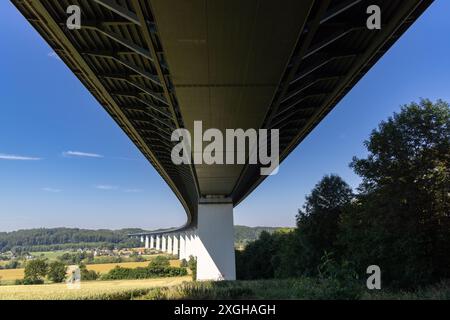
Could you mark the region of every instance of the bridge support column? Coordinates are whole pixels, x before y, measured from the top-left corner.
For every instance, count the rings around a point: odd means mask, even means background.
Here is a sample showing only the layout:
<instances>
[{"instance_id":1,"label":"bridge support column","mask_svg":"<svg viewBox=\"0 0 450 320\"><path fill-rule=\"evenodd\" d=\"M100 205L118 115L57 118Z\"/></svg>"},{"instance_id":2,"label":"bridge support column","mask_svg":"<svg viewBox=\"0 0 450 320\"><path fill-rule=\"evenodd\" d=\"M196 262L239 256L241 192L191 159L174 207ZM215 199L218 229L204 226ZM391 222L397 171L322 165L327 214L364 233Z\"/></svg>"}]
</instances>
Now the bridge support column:
<instances>
[{"instance_id":1,"label":"bridge support column","mask_svg":"<svg viewBox=\"0 0 450 320\"><path fill-rule=\"evenodd\" d=\"M178 255L179 251L178 252L179 244L178 235L174 235L173 237L172 252L173 255Z\"/></svg>"},{"instance_id":2,"label":"bridge support column","mask_svg":"<svg viewBox=\"0 0 450 320\"><path fill-rule=\"evenodd\" d=\"M162 236L158 235L156 237L156 247L155 249L157 250L161 250L161 237Z\"/></svg>"},{"instance_id":3,"label":"bridge support column","mask_svg":"<svg viewBox=\"0 0 450 320\"><path fill-rule=\"evenodd\" d=\"M193 232L191 238L192 236L192 254L196 259L198 255L199 242L197 232Z\"/></svg>"},{"instance_id":4,"label":"bridge support column","mask_svg":"<svg viewBox=\"0 0 450 320\"><path fill-rule=\"evenodd\" d=\"M145 249L148 249L149 247L149 236L145 236Z\"/></svg>"},{"instance_id":5,"label":"bridge support column","mask_svg":"<svg viewBox=\"0 0 450 320\"><path fill-rule=\"evenodd\" d=\"M154 237L152 234L150 237L150 249L154 249L155 245L154 241Z\"/></svg>"},{"instance_id":6,"label":"bridge support column","mask_svg":"<svg viewBox=\"0 0 450 320\"><path fill-rule=\"evenodd\" d=\"M180 260L186 259L187 261L186 252L186 235L185 233L181 233L180 236L179 257Z\"/></svg>"},{"instance_id":7,"label":"bridge support column","mask_svg":"<svg viewBox=\"0 0 450 320\"><path fill-rule=\"evenodd\" d=\"M161 251L166 252L167 248L166 244L167 244L166 238L168 237L166 235L162 235L162 240Z\"/></svg>"},{"instance_id":8,"label":"bridge support column","mask_svg":"<svg viewBox=\"0 0 450 320\"><path fill-rule=\"evenodd\" d=\"M170 233L167 237L167 252L168 254L172 254L172 243L173 235L171 234Z\"/></svg>"},{"instance_id":9,"label":"bridge support column","mask_svg":"<svg viewBox=\"0 0 450 320\"><path fill-rule=\"evenodd\" d=\"M214 202L209 199L205 199L205 202L200 202L198 209L197 236L196 246L197 266L197 280L236 280L235 262L234 241L233 210L233 205L230 201Z\"/></svg>"},{"instance_id":10,"label":"bridge support column","mask_svg":"<svg viewBox=\"0 0 450 320\"><path fill-rule=\"evenodd\" d=\"M190 260L189 259L192 254L192 245L191 236L191 232L186 232L185 237L185 250L186 260Z\"/></svg>"}]
</instances>

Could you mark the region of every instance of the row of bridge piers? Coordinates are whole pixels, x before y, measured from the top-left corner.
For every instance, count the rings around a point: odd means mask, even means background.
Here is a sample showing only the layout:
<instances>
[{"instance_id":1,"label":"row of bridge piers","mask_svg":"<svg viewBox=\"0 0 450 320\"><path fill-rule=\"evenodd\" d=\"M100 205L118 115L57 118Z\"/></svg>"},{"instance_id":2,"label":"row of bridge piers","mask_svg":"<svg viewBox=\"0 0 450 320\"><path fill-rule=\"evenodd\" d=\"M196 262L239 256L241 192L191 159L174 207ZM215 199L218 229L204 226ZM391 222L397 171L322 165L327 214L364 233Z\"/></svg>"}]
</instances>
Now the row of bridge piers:
<instances>
[{"instance_id":1,"label":"row of bridge piers","mask_svg":"<svg viewBox=\"0 0 450 320\"><path fill-rule=\"evenodd\" d=\"M196 258L196 249L198 238L194 229L193 231L179 232L175 233L142 235L140 236L140 240L144 245L145 249L152 249L177 256L181 260L189 260L190 256Z\"/></svg>"}]
</instances>

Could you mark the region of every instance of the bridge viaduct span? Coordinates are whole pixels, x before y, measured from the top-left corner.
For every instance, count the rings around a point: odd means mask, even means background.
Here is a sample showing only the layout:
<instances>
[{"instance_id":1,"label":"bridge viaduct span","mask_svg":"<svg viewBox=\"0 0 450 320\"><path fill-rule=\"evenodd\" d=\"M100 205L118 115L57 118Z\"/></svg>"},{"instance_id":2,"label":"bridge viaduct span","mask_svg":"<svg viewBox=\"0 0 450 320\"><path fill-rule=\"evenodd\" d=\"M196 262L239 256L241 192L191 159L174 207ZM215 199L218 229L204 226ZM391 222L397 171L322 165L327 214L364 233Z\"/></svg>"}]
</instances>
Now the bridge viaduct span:
<instances>
[{"instance_id":1,"label":"bridge viaduct span","mask_svg":"<svg viewBox=\"0 0 450 320\"><path fill-rule=\"evenodd\" d=\"M197 257L197 276L199 280L235 279L233 236L233 209L265 179L260 174L261 164L174 164L170 155L175 143L170 139L174 129L184 128L193 133L194 121L201 120L204 128L279 129L280 162L292 151L429 6L433 0L171 0L11 0L14 4L111 116L164 179L179 199L187 214L186 224L177 229L130 235L142 238L146 247L179 254L180 258ZM367 7L377 5L381 10L381 29L369 29ZM67 27L68 7L73 5L81 8L81 29Z\"/></svg>"}]
</instances>

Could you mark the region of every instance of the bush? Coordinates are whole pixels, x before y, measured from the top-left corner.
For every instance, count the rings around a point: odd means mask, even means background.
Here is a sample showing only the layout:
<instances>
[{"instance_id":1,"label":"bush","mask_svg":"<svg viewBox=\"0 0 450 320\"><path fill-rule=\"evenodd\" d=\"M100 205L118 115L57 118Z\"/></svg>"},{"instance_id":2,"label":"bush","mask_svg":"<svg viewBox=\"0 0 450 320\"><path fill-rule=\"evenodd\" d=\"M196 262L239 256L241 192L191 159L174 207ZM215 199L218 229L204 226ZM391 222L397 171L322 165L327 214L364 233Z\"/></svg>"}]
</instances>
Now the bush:
<instances>
[{"instance_id":1,"label":"bush","mask_svg":"<svg viewBox=\"0 0 450 320\"><path fill-rule=\"evenodd\" d=\"M189 268L192 272L192 279L195 281L197 278L197 261L195 257L191 256L190 255L189 260L187 263Z\"/></svg>"},{"instance_id":2,"label":"bush","mask_svg":"<svg viewBox=\"0 0 450 320\"><path fill-rule=\"evenodd\" d=\"M44 282L44 280L40 279L35 279L26 278L22 279L16 279L15 281L15 285L36 285L43 284Z\"/></svg>"},{"instance_id":3,"label":"bush","mask_svg":"<svg viewBox=\"0 0 450 320\"><path fill-rule=\"evenodd\" d=\"M159 255L154 258L153 258L149 264L149 267L169 267L170 265L170 261L168 257L160 255Z\"/></svg>"},{"instance_id":4,"label":"bush","mask_svg":"<svg viewBox=\"0 0 450 320\"><path fill-rule=\"evenodd\" d=\"M88 270L84 264L80 264L82 265L79 265L81 277L81 280L86 281L96 280L100 277L99 273L93 270Z\"/></svg>"},{"instance_id":5,"label":"bush","mask_svg":"<svg viewBox=\"0 0 450 320\"><path fill-rule=\"evenodd\" d=\"M6 264L2 266L0 266L0 270L3 269L15 269L20 268L20 262L16 260L12 260Z\"/></svg>"},{"instance_id":6,"label":"bush","mask_svg":"<svg viewBox=\"0 0 450 320\"><path fill-rule=\"evenodd\" d=\"M129 268L125 268L118 266L111 270L107 273L101 276L101 280L111 280L134 279L141 279L161 277L171 277L182 276L187 275L187 270L184 268L166 266L162 267L158 266L149 266L147 267Z\"/></svg>"}]
</instances>

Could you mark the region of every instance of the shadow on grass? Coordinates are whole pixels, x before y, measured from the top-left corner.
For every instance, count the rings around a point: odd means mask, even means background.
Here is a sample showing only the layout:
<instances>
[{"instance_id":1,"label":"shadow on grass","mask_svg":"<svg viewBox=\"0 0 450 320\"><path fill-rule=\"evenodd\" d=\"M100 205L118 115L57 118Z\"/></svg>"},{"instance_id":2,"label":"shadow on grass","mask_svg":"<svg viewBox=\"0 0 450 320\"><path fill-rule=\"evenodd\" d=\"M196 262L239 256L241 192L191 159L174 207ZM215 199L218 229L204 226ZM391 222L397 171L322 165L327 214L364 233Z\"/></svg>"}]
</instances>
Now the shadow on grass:
<instances>
[{"instance_id":1,"label":"shadow on grass","mask_svg":"<svg viewBox=\"0 0 450 320\"><path fill-rule=\"evenodd\" d=\"M291 299L314 300L347 300L370 299L386 299L390 300L403 299L407 300L416 299L450 299L450 281L443 281L435 285L419 289L413 292L409 292L385 290L370 291L365 288L365 284L361 283L345 285L340 284L328 279L306 278L299 278L297 279L281 279L246 281L199 282L186 282L178 286L170 287L153 288L146 294L140 297L140 299L158 300L164 300L168 299L172 300L183 299L206 300L223 299L227 300L242 299Z\"/></svg>"}]
</instances>

